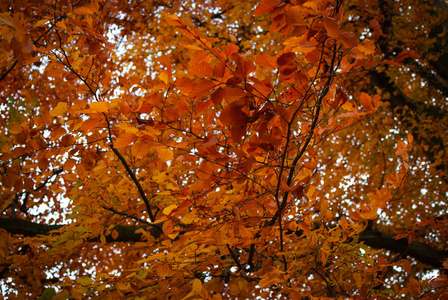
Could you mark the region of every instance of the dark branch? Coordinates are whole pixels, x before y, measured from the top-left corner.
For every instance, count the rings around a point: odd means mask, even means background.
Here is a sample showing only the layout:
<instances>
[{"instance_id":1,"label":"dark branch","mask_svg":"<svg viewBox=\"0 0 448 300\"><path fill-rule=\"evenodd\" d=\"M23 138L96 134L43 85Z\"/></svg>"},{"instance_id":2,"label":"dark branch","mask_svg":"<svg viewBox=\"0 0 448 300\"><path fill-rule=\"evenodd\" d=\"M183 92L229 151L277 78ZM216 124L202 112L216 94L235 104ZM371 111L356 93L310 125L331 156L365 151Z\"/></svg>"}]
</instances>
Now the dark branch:
<instances>
[{"instance_id":1,"label":"dark branch","mask_svg":"<svg viewBox=\"0 0 448 300\"><path fill-rule=\"evenodd\" d=\"M413 242L409 244L406 238L396 240L393 235L391 235L375 230L364 230L359 236L359 241L361 241L372 248L389 250L395 253L399 253L403 255L403 257L409 256L414 258L420 262L431 266L435 268L441 268L444 260L448 258L448 250L438 250L420 242Z\"/></svg>"},{"instance_id":2,"label":"dark branch","mask_svg":"<svg viewBox=\"0 0 448 300\"><path fill-rule=\"evenodd\" d=\"M415 258L417 260L434 268L442 268L443 261L448 258L448 251L435 249L421 242L413 242L409 245L407 239L394 239L393 235L386 234L376 230L368 229L359 234L359 241L373 248L387 250L407 256ZM47 225L39 224L16 218L0 218L0 228L4 229L12 234L34 237L34 236L43 235L57 234L57 231L64 225ZM134 232L140 228L148 228L145 226L129 226L117 225L113 228L119 233L117 239L113 239L111 235L106 235L106 242L137 242L142 241L142 234ZM154 228L149 228L148 233L155 238L160 238L161 232ZM98 238L92 238L89 242L97 242ZM299 230L296 234L300 235L302 234Z\"/></svg>"}]
</instances>

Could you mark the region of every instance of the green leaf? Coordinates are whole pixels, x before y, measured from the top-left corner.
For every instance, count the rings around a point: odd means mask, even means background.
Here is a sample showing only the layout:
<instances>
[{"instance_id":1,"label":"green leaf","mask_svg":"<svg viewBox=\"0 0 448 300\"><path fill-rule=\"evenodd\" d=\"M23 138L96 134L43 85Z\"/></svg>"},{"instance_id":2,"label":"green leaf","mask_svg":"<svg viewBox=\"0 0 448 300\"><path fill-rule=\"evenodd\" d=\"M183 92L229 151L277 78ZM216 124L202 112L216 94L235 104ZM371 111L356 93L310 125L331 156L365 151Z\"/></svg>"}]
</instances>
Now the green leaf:
<instances>
[{"instance_id":1,"label":"green leaf","mask_svg":"<svg viewBox=\"0 0 448 300\"><path fill-rule=\"evenodd\" d=\"M52 288L45 288L41 295L36 299L40 300L44 300L51 299L55 296L56 293L54 289Z\"/></svg>"}]
</instances>

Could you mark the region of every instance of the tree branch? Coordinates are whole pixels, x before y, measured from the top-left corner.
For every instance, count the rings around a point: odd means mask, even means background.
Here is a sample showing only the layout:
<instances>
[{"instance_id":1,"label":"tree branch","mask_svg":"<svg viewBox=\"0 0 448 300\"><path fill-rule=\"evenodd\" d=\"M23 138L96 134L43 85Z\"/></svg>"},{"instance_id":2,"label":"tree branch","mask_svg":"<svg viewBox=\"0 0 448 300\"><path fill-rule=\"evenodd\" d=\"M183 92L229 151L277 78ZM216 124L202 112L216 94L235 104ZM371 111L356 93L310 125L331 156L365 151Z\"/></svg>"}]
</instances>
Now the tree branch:
<instances>
[{"instance_id":1,"label":"tree branch","mask_svg":"<svg viewBox=\"0 0 448 300\"><path fill-rule=\"evenodd\" d=\"M375 230L367 229L359 234L359 241L373 248L387 250L407 256L413 257L420 262L428 265L434 268L442 268L443 261L448 258L448 251L435 249L421 242L413 242L409 245L407 239L400 239L396 240L393 235L388 234ZM15 218L0 218L0 228L5 230L10 233L20 235L32 237L40 235L44 235L57 234L57 231L65 225L46 225L34 223L26 220ZM138 229L143 228L147 228L147 226L130 226L116 225L113 229L117 231L118 235L117 239L113 239L111 235L106 235L106 242L138 242L142 240L142 234L134 232ZM160 237L161 233L157 228L151 228L147 232L155 238ZM98 238L92 238L88 242L97 242ZM294 233L299 236L302 234L301 230Z\"/></svg>"},{"instance_id":2,"label":"tree branch","mask_svg":"<svg viewBox=\"0 0 448 300\"><path fill-rule=\"evenodd\" d=\"M399 239L395 239L393 235L388 234L375 230L366 230L359 234L359 241L360 241L369 246L378 249L383 249L402 254L404 257L409 256L414 258L420 262L431 266L435 268L441 268L444 260L448 258L448 250L438 250L431 247L426 244L419 242L412 242L410 245L407 238Z\"/></svg>"},{"instance_id":3,"label":"tree branch","mask_svg":"<svg viewBox=\"0 0 448 300\"><path fill-rule=\"evenodd\" d=\"M442 122L448 118L448 113L447 111L435 106L426 104L408 97L392 82L391 78L384 73L380 73L374 70L368 72L371 83L390 95L389 101L392 109L404 109L404 107L408 107L413 114L417 123L420 117L428 116L435 122ZM430 146L427 150L423 150L428 159L433 163L437 162L436 169L442 172L442 179L446 182L448 182L448 177L447 172L448 166L444 159L446 157L447 153L445 146L445 142L441 136L434 135L430 135L420 132L420 128L415 126L402 115L401 120L405 126L407 126L414 136L415 140L421 144ZM441 153L442 151L442 159L438 158Z\"/></svg>"}]
</instances>

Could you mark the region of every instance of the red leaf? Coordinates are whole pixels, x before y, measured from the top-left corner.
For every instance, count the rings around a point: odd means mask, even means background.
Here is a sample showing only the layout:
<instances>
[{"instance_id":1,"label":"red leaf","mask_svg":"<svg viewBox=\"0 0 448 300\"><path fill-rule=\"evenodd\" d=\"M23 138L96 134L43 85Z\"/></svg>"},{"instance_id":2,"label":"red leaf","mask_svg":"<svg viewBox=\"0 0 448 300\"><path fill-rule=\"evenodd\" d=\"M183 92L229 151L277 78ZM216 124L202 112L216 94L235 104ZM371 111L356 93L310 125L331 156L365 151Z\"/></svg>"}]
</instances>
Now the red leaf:
<instances>
[{"instance_id":1,"label":"red leaf","mask_svg":"<svg viewBox=\"0 0 448 300\"><path fill-rule=\"evenodd\" d=\"M219 105L222 101L223 100L226 93L225 94L225 90L220 88L214 91L211 96L211 100L212 100L215 106Z\"/></svg>"},{"instance_id":2,"label":"red leaf","mask_svg":"<svg viewBox=\"0 0 448 300\"><path fill-rule=\"evenodd\" d=\"M277 64L280 66L284 66L284 65L293 63L296 57L295 53L291 52L289 52L282 54L277 60Z\"/></svg>"},{"instance_id":3,"label":"red leaf","mask_svg":"<svg viewBox=\"0 0 448 300\"><path fill-rule=\"evenodd\" d=\"M397 57L393 60L396 62L400 62L409 57L416 59L419 59L419 56L414 53L414 51L410 50L405 50L398 54Z\"/></svg>"}]
</instances>

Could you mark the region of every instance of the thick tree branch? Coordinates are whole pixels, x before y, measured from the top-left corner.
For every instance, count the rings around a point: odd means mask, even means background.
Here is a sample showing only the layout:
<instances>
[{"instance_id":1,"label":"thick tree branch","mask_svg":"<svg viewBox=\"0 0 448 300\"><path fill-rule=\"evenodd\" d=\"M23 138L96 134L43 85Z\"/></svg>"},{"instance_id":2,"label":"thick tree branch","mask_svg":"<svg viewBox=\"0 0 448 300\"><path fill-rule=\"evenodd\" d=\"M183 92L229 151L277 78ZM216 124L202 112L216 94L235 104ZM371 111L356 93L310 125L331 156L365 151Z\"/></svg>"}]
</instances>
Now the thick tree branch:
<instances>
[{"instance_id":1,"label":"thick tree branch","mask_svg":"<svg viewBox=\"0 0 448 300\"><path fill-rule=\"evenodd\" d=\"M413 242L409 244L406 238L396 240L393 235L391 235L375 230L364 230L359 236L359 241L360 241L369 246L378 249L383 249L402 254L403 257L408 256L412 257L421 262L436 268L442 267L443 260L448 258L448 250L437 250L421 242Z\"/></svg>"},{"instance_id":2,"label":"thick tree branch","mask_svg":"<svg viewBox=\"0 0 448 300\"><path fill-rule=\"evenodd\" d=\"M368 229L359 234L359 241L373 248L387 250L407 256L411 257L434 268L441 268L444 260L448 258L448 251L435 249L421 242L413 242L409 245L407 239L400 239L396 240L393 236L376 230ZM0 218L0 228L12 234L28 236L49 235L53 232L57 235L57 230L64 226L62 225L47 225L39 224L16 218ZM119 233L117 239L113 239L111 235L106 235L106 242L138 242L142 240L142 234L134 232L138 229L147 227L141 226L129 226L117 225L113 228ZM157 239L161 234L159 230L152 228L147 231L152 236ZM92 238L90 241L94 243L97 239ZM302 233L298 232L296 234L300 235Z\"/></svg>"},{"instance_id":3,"label":"thick tree branch","mask_svg":"<svg viewBox=\"0 0 448 300\"><path fill-rule=\"evenodd\" d=\"M65 225L48 225L40 224L17 218L0 218L0 228L5 230L11 234L20 235L31 237L42 235L58 234L57 231ZM113 229L117 231L118 235L117 239L114 239L111 234L106 236L106 242L110 243L113 242L137 242L142 241L142 233L135 233L136 230L142 228L146 228L146 226L132 226L116 225ZM148 229L150 235L156 238L160 237L161 233L160 231L152 226L154 228ZM90 242L98 241L97 237L90 240Z\"/></svg>"},{"instance_id":4,"label":"thick tree branch","mask_svg":"<svg viewBox=\"0 0 448 300\"><path fill-rule=\"evenodd\" d=\"M372 84L373 84L383 91L389 94L389 101L392 109L403 109L407 106L413 114L413 118L430 117L435 123L444 122L448 117L448 112L438 107L426 104L420 101L415 100L408 97L399 89L385 73L380 73L374 70L367 72ZM402 116L401 120L411 131L416 141L421 144L430 146L423 152L432 163L439 163L434 167L438 170L443 172L442 177L445 182L448 182L448 178L447 171L448 167L443 157L447 157L447 151L445 145L446 142L441 137L434 134L429 136L426 132L422 133L420 128ZM442 151L442 159L439 158ZM415 122L419 122L417 118Z\"/></svg>"}]
</instances>

